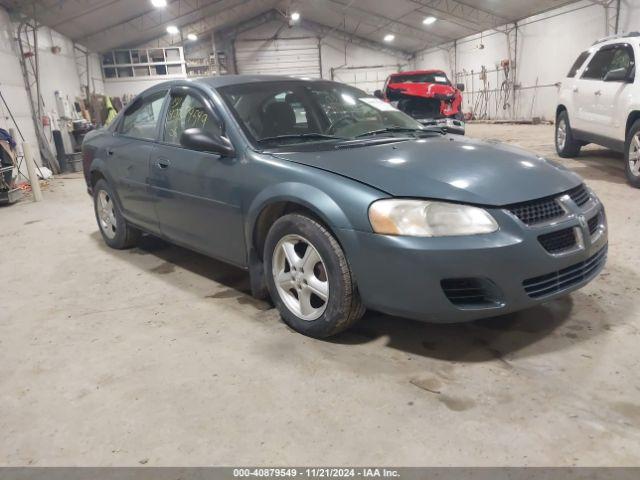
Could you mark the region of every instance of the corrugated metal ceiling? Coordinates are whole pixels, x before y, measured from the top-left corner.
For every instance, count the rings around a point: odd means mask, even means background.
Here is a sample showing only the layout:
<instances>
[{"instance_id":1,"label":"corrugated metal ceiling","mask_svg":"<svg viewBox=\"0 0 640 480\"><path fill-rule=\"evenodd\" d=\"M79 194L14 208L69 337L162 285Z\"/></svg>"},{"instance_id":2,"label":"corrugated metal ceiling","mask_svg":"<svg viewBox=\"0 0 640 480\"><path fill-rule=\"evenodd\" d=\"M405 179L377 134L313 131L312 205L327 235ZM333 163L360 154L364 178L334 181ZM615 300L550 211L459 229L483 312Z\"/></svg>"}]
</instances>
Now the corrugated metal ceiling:
<instances>
[{"instance_id":1,"label":"corrugated metal ceiling","mask_svg":"<svg viewBox=\"0 0 640 480\"><path fill-rule=\"evenodd\" d=\"M409 52L437 45L574 2L576 0L295 0L169 0L165 9L154 8L148 0L0 0L0 4L15 12L21 12L56 30L95 51L104 51L119 47L139 45L166 36L167 25L176 25L185 33L193 32L202 35L248 20L276 8L285 13L292 10L300 11L302 18L370 41L382 43L384 35L392 32L395 36L392 47ZM431 25L423 25L426 16L435 16L438 20Z\"/></svg>"}]
</instances>

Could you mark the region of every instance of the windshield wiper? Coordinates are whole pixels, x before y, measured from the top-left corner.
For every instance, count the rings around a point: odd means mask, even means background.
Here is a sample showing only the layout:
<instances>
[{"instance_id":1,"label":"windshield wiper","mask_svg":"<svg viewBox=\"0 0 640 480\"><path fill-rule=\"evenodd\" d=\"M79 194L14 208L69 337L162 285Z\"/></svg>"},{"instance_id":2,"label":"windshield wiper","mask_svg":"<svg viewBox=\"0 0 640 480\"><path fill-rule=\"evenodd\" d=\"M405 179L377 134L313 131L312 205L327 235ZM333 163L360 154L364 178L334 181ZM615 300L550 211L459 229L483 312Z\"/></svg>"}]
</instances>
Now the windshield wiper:
<instances>
[{"instance_id":1,"label":"windshield wiper","mask_svg":"<svg viewBox=\"0 0 640 480\"><path fill-rule=\"evenodd\" d=\"M359 138L369 136L386 133L401 133L405 132L410 133L443 133L441 129L418 128L402 127L387 127L387 128L375 130L363 133L356 136L355 138Z\"/></svg>"},{"instance_id":2,"label":"windshield wiper","mask_svg":"<svg viewBox=\"0 0 640 480\"><path fill-rule=\"evenodd\" d=\"M302 133L300 134L291 134L268 137L262 138L258 140L258 143L265 143L282 140L294 140L298 139L321 140L347 140L343 137L342 137L317 133Z\"/></svg>"}]
</instances>

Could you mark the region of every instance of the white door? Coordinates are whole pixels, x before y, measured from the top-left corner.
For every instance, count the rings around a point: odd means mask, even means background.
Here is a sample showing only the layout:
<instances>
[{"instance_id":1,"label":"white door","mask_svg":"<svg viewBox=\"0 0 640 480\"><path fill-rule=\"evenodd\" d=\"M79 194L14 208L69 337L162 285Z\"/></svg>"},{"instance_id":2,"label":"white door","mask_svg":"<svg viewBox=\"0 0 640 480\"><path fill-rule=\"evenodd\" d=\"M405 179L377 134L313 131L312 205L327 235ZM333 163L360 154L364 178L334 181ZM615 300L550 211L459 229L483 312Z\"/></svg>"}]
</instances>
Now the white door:
<instances>
[{"instance_id":1,"label":"white door","mask_svg":"<svg viewBox=\"0 0 640 480\"><path fill-rule=\"evenodd\" d=\"M257 74L288 75L298 77L321 78L320 67L319 44L317 37L299 37L289 39L239 40L235 41L235 52L236 62L239 74Z\"/></svg>"},{"instance_id":2,"label":"white door","mask_svg":"<svg viewBox=\"0 0 640 480\"><path fill-rule=\"evenodd\" d=\"M633 84L626 80L619 80L615 81L603 81L597 96L597 106L596 110L598 119L602 122L602 135L609 138L615 139L620 141L625 139L625 133L627 117L627 104L630 102L628 97L632 94ZM605 73L605 80L608 73L614 70L625 69L628 75L634 70L635 62L633 47L627 44L612 45L614 51L611 61Z\"/></svg>"},{"instance_id":3,"label":"white door","mask_svg":"<svg viewBox=\"0 0 640 480\"><path fill-rule=\"evenodd\" d=\"M605 132L610 131L611 127L610 109L606 104L611 101L611 87L603 80L616 55L617 45L609 44L603 46L595 53L582 73L581 79L577 83L576 101L575 105L577 113L578 123L572 126L576 129L586 131L597 135L608 136Z\"/></svg>"}]
</instances>

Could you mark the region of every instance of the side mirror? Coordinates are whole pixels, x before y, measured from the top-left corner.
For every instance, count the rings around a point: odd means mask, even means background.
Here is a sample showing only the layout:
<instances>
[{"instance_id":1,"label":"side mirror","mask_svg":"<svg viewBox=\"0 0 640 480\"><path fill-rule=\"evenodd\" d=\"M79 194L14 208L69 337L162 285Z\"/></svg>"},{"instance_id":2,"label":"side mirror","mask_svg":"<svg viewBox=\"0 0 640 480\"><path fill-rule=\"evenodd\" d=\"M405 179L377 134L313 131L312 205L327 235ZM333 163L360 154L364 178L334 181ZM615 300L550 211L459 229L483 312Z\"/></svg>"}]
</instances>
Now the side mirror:
<instances>
[{"instance_id":1,"label":"side mirror","mask_svg":"<svg viewBox=\"0 0 640 480\"><path fill-rule=\"evenodd\" d=\"M627 68L620 68L608 71L603 80L607 82L624 82L628 81L629 77Z\"/></svg>"},{"instance_id":2,"label":"side mirror","mask_svg":"<svg viewBox=\"0 0 640 480\"><path fill-rule=\"evenodd\" d=\"M465 84L463 83L458 83L457 85L456 83L456 87L459 91L463 92L465 89Z\"/></svg>"},{"instance_id":3,"label":"side mirror","mask_svg":"<svg viewBox=\"0 0 640 480\"><path fill-rule=\"evenodd\" d=\"M373 94L374 96L380 99L384 99L384 96L381 90L379 89L377 90L375 90Z\"/></svg>"},{"instance_id":4,"label":"side mirror","mask_svg":"<svg viewBox=\"0 0 640 480\"><path fill-rule=\"evenodd\" d=\"M198 151L218 154L224 156L230 156L234 154L234 149L229 140L221 136L214 135L199 128L191 128L185 130L182 134L180 140L181 145L186 148Z\"/></svg>"}]
</instances>

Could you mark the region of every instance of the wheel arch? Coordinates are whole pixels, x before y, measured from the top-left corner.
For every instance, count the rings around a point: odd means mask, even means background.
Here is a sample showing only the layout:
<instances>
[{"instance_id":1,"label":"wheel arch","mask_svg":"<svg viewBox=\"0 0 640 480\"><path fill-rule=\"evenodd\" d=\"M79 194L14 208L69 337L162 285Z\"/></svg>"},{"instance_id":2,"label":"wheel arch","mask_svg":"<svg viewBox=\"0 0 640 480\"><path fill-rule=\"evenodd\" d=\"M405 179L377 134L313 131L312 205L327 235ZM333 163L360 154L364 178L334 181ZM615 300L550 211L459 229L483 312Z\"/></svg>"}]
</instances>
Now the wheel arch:
<instances>
[{"instance_id":1,"label":"wheel arch","mask_svg":"<svg viewBox=\"0 0 640 480\"><path fill-rule=\"evenodd\" d=\"M261 248L264 244L264 240L272 223L278 218L287 214L297 212L305 213L321 223L339 240L336 230L342 228L352 228L351 223L342 209L331 197L321 190L311 186L299 183L286 183L269 188L255 198L248 211L245 230L247 244L255 248Z\"/></svg>"},{"instance_id":2,"label":"wheel arch","mask_svg":"<svg viewBox=\"0 0 640 480\"><path fill-rule=\"evenodd\" d=\"M97 182L101 179L105 180L110 186L115 196L115 200L122 212L122 204L116 186L115 182L109 173L103 160L99 158L95 158L91 164L91 167L89 171L89 180L92 193L95 186Z\"/></svg>"},{"instance_id":3,"label":"wheel arch","mask_svg":"<svg viewBox=\"0 0 640 480\"><path fill-rule=\"evenodd\" d=\"M565 105L563 104L559 104L556 109L556 120L560 114L560 113L565 112L567 112L567 109Z\"/></svg>"},{"instance_id":4,"label":"wheel arch","mask_svg":"<svg viewBox=\"0 0 640 480\"><path fill-rule=\"evenodd\" d=\"M640 120L640 110L632 110L628 116L625 128L625 140L632 126L636 121Z\"/></svg>"},{"instance_id":5,"label":"wheel arch","mask_svg":"<svg viewBox=\"0 0 640 480\"><path fill-rule=\"evenodd\" d=\"M266 189L255 198L247 211L245 227L245 239L248 250L248 260L252 293L257 298L267 298L268 294L264 278L263 261L263 250L266 237L271 226L278 218L287 214L296 212L303 213L313 218L327 228L338 242L342 246L337 230L352 227L345 213L340 207L328 194L317 188L301 183L290 182L272 186Z\"/></svg>"}]
</instances>

